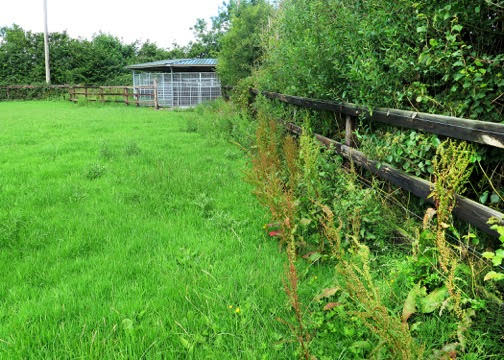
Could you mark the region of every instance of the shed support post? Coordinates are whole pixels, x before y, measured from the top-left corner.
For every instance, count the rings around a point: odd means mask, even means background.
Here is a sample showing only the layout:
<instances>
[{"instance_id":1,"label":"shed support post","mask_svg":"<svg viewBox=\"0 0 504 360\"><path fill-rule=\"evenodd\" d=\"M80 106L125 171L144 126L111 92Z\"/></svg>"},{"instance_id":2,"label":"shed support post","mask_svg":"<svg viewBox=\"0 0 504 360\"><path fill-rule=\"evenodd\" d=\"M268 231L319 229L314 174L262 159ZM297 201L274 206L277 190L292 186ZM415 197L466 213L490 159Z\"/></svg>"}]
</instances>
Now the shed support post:
<instances>
[{"instance_id":1,"label":"shed support post","mask_svg":"<svg viewBox=\"0 0 504 360\"><path fill-rule=\"evenodd\" d=\"M159 109L158 92L158 82L156 78L154 80L154 106L157 111Z\"/></svg>"},{"instance_id":2,"label":"shed support post","mask_svg":"<svg viewBox=\"0 0 504 360\"><path fill-rule=\"evenodd\" d=\"M201 104L202 102L202 74L200 71L199 75L199 79L198 94L198 104Z\"/></svg>"},{"instance_id":3,"label":"shed support post","mask_svg":"<svg viewBox=\"0 0 504 360\"><path fill-rule=\"evenodd\" d=\"M171 107L174 107L174 98L175 100L174 87L173 68L170 68L171 72L171 82L170 80L171 88Z\"/></svg>"}]
</instances>

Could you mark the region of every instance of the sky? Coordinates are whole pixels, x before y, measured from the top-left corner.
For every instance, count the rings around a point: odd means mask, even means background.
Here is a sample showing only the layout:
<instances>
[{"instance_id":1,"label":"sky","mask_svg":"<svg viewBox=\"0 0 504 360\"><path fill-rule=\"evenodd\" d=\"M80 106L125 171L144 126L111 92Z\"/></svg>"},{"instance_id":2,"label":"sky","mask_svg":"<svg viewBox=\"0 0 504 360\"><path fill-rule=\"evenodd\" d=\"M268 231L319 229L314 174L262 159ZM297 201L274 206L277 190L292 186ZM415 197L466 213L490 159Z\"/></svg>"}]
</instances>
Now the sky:
<instances>
[{"instance_id":1,"label":"sky","mask_svg":"<svg viewBox=\"0 0 504 360\"><path fill-rule=\"evenodd\" d=\"M160 46L166 48L170 47L174 41L183 46L195 37L190 29L195 23L197 18L204 18L209 20L211 16L217 15L219 7L224 0L48 0L48 20L49 32L60 32L66 30L71 37L90 38L100 31L114 35L128 43L137 40L144 41L148 39ZM43 32L43 0L0 0L0 27L15 24L19 25L26 30L37 32Z\"/></svg>"}]
</instances>

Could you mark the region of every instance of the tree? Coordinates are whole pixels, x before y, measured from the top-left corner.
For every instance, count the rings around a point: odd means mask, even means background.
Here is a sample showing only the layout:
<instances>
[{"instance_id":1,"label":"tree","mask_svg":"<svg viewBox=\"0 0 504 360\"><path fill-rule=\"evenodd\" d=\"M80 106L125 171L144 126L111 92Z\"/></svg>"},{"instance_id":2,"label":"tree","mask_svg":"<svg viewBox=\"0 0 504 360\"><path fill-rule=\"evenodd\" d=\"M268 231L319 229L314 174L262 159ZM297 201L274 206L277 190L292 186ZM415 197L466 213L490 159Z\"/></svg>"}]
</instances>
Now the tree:
<instances>
[{"instance_id":1,"label":"tree","mask_svg":"<svg viewBox=\"0 0 504 360\"><path fill-rule=\"evenodd\" d=\"M266 1L262 0L254 1L242 1L240 6L232 8L229 31L222 35L220 42L221 50L219 54L218 71L222 82L227 85L234 85L240 80L250 75L254 66L256 66L262 54L261 41L261 34L268 21L273 9L271 5Z\"/></svg>"},{"instance_id":2,"label":"tree","mask_svg":"<svg viewBox=\"0 0 504 360\"><path fill-rule=\"evenodd\" d=\"M137 42L129 44L123 43L117 37L107 34L100 33L90 40L70 38L67 33L49 33L52 79L53 84L83 84L116 85L129 84L132 76L126 66L132 64L172 58L182 58L187 56L187 49L173 43L172 49L163 49L148 41L143 43ZM42 84L45 78L43 34L24 30L16 25L0 28L0 84Z\"/></svg>"}]
</instances>

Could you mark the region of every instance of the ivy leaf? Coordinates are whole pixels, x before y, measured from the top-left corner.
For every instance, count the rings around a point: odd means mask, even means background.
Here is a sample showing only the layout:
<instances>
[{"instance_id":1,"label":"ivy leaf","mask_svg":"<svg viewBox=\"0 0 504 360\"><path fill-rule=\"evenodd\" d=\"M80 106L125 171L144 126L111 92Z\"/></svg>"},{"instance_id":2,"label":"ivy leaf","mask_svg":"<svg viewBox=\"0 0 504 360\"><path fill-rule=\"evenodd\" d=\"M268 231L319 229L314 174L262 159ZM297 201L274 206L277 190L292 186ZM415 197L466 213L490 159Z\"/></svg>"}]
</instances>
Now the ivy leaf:
<instances>
[{"instance_id":1,"label":"ivy leaf","mask_svg":"<svg viewBox=\"0 0 504 360\"><path fill-rule=\"evenodd\" d=\"M490 198L491 203L494 204L498 203L500 200L499 196L495 193L493 193Z\"/></svg>"}]
</instances>

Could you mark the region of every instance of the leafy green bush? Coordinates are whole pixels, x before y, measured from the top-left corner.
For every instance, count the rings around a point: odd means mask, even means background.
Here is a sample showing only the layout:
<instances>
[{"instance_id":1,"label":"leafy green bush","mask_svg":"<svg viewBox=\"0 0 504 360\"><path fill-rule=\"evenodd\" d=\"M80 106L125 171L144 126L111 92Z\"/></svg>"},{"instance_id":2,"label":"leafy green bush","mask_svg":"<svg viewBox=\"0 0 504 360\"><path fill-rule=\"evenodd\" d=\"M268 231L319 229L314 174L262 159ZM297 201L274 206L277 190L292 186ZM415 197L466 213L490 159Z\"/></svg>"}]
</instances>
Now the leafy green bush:
<instances>
[{"instance_id":1,"label":"leafy green bush","mask_svg":"<svg viewBox=\"0 0 504 360\"><path fill-rule=\"evenodd\" d=\"M501 123L504 109L504 87L502 26L503 4L480 0L420 1L406 0L395 2L380 0L363 1L337 0L284 0L276 10L262 38L263 57L252 77L245 82L261 89L302 96L356 103L370 107L390 107L457 116ZM387 162L409 173L429 179L432 173L432 158L441 140L438 136L379 125L360 119L357 130L361 148L370 157L383 162ZM468 196L498 210L504 209L504 154L501 150L478 145L472 162L477 165L472 176ZM283 117L301 123L302 113L310 117L313 131L341 140L343 136L344 123L340 117L330 113L301 111L272 102ZM244 91L240 90L236 99L243 107L249 103Z\"/></svg>"},{"instance_id":2,"label":"leafy green bush","mask_svg":"<svg viewBox=\"0 0 504 360\"><path fill-rule=\"evenodd\" d=\"M263 64L257 74L258 83L265 89L303 96L349 101L373 107L380 106L403 108L502 122L504 80L502 68L504 60L501 30L502 8L486 0L416 1L411 0L395 1L373 0L364 2L345 0L284 0L265 36Z\"/></svg>"}]
</instances>

